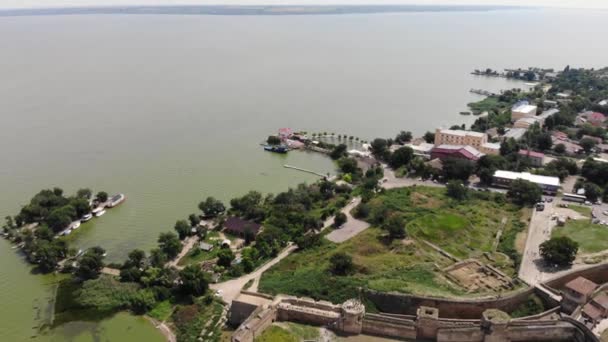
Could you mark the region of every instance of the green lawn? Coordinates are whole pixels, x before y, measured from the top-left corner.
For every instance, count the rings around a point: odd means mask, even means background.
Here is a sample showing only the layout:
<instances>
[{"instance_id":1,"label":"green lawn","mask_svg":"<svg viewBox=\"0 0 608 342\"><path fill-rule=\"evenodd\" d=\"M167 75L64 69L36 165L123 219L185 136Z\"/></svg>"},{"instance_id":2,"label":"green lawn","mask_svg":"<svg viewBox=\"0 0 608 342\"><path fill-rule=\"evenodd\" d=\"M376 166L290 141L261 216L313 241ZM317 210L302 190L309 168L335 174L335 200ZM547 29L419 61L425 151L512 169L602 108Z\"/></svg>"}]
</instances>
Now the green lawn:
<instances>
[{"instance_id":1,"label":"green lawn","mask_svg":"<svg viewBox=\"0 0 608 342\"><path fill-rule=\"evenodd\" d=\"M272 294L282 293L328 300L336 303L358 296L358 286L381 291L394 291L434 296L449 297L465 295L465 290L445 279L439 270L454 263L418 240L428 240L460 258L481 257L484 252L490 251L502 218L507 217L506 232L519 231L519 210L511 205L478 198L476 194L470 200L458 203L446 198L442 189L418 187L414 189L396 189L388 191L369 202L372 211L368 220L373 221L374 211L379 216L386 216L391 212L400 212L406 219L406 228L411 239L404 241L387 241L385 231L375 225L342 244L334 244L326 240L321 246L292 254L263 274L260 284L260 291ZM328 270L330 257L337 252L344 252L352 256L357 271L348 276L333 276ZM509 260L500 260L495 265L510 274L514 273L513 262ZM514 244L514 238L503 242L506 247ZM379 210L387 207L389 213ZM485 193L480 196L495 196Z\"/></svg>"},{"instance_id":2,"label":"green lawn","mask_svg":"<svg viewBox=\"0 0 608 342\"><path fill-rule=\"evenodd\" d=\"M156 304L156 305L146 314L153 318L161 322L169 318L173 310L173 305L167 300L166 300Z\"/></svg>"},{"instance_id":3,"label":"green lawn","mask_svg":"<svg viewBox=\"0 0 608 342\"><path fill-rule=\"evenodd\" d=\"M582 215L587 217L591 217L591 208L587 206L573 205L569 205L569 209L571 209L577 212Z\"/></svg>"},{"instance_id":4,"label":"green lawn","mask_svg":"<svg viewBox=\"0 0 608 342\"><path fill-rule=\"evenodd\" d=\"M300 341L296 336L285 329L275 325L273 325L264 330L262 334L255 338L254 342L298 342Z\"/></svg>"},{"instance_id":5,"label":"green lawn","mask_svg":"<svg viewBox=\"0 0 608 342\"><path fill-rule=\"evenodd\" d=\"M608 227L597 224L591 224L587 218L582 220L569 220L564 227L557 227L553 230L552 237L568 236L579 244L579 253L593 253L602 251L608 249Z\"/></svg>"}]
</instances>

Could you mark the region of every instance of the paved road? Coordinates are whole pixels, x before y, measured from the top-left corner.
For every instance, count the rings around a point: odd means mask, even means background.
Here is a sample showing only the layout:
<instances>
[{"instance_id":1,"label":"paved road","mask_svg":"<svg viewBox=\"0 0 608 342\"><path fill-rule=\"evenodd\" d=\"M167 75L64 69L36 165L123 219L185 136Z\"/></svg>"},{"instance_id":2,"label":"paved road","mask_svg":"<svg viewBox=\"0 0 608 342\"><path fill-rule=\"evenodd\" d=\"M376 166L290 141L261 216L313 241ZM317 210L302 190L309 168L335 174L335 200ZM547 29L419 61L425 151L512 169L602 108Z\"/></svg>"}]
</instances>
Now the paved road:
<instances>
[{"instance_id":1,"label":"paved road","mask_svg":"<svg viewBox=\"0 0 608 342\"><path fill-rule=\"evenodd\" d=\"M356 197L347 205L340 211L345 214L347 218L346 223L340 228L334 230L325 237L331 241L336 243L340 243L346 241L355 236L371 226L366 222L355 218L349 213L362 202L360 197ZM330 222L333 223L333 220Z\"/></svg>"},{"instance_id":2,"label":"paved road","mask_svg":"<svg viewBox=\"0 0 608 342\"><path fill-rule=\"evenodd\" d=\"M268 269L276 264L297 249L297 245L290 245L282 251L279 255L251 273L241 276L241 277L224 282L210 285L210 288L221 292L221 298L227 303L231 303L239 294L241 290L248 281L258 278Z\"/></svg>"},{"instance_id":3,"label":"paved road","mask_svg":"<svg viewBox=\"0 0 608 342\"><path fill-rule=\"evenodd\" d=\"M577 264L565 269L555 269L545 265L539 252L539 246L545 241L550 239L552 230L557 225L557 220L551 220L553 213L563 217L582 218L582 216L573 210L558 207L554 203L545 203L545 207L544 211L534 211L530 223L526 243L518 276L527 283L532 286L558 276L562 274L586 266Z\"/></svg>"}]
</instances>

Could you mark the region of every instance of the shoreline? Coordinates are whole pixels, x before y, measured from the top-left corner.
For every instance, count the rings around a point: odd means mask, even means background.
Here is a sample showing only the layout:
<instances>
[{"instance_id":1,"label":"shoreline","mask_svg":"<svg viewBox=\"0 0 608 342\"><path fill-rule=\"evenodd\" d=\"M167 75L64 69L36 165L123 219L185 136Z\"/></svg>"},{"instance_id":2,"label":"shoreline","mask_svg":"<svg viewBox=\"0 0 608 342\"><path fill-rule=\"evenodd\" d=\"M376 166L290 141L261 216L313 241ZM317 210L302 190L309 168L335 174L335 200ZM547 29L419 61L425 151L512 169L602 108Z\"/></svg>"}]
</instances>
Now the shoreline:
<instances>
[{"instance_id":1,"label":"shoreline","mask_svg":"<svg viewBox=\"0 0 608 342\"><path fill-rule=\"evenodd\" d=\"M143 317L156 327L166 339L167 342L175 342L177 341L176 336L166 323L162 322L160 322L157 320L147 315L143 315Z\"/></svg>"}]
</instances>

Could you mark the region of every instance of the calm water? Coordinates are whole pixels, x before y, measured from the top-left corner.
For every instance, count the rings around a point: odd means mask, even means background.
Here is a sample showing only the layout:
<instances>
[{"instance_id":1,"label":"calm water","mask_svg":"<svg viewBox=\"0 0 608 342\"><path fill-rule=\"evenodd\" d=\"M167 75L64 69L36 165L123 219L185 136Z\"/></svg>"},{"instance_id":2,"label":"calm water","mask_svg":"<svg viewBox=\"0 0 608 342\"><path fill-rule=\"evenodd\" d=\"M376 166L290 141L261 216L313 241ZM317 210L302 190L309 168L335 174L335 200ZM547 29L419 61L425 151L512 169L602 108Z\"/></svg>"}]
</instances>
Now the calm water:
<instances>
[{"instance_id":1,"label":"calm water","mask_svg":"<svg viewBox=\"0 0 608 342\"><path fill-rule=\"evenodd\" d=\"M605 13L528 10L479 13L417 13L329 16L135 16L119 15L0 17L1 56L0 61L0 161L0 216L13 214L40 188L60 186L70 193L82 187L126 193L126 203L80 229L73 243L80 248L99 244L108 250L110 261L120 261L131 248L151 249L159 232L172 229L174 221L196 211L196 204L208 194L227 200L250 189L274 193L315 177L282 168L285 163L325 172L333 172L334 164L320 155L294 152L284 157L266 153L256 144L279 127L350 134L369 140L376 136L392 136L401 129L420 133L441 125L468 123L474 118L457 115L475 96L468 93L469 87L494 90L524 86L520 83L469 76L473 68L533 66L603 66L608 48L601 41L608 33ZM4 240L0 244L0 335L3 340L26 341L48 316L47 300L51 295L53 277L34 276ZM39 336L37 340L93 339L130 341L121 329L154 328L126 314L98 324L70 323L49 336Z\"/></svg>"}]
</instances>

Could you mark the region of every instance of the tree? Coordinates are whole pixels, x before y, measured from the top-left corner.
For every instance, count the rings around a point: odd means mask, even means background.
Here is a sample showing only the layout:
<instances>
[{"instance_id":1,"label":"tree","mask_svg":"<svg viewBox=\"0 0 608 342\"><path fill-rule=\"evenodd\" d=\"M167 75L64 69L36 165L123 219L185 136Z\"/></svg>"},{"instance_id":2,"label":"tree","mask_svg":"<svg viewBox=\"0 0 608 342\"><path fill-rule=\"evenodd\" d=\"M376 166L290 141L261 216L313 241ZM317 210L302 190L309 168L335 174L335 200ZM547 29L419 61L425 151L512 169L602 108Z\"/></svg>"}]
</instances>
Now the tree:
<instances>
[{"instance_id":1,"label":"tree","mask_svg":"<svg viewBox=\"0 0 608 342\"><path fill-rule=\"evenodd\" d=\"M391 215L386 221L382 227L389 233L389 237L391 240L396 239L402 239L406 237L405 224L403 218L399 215Z\"/></svg>"},{"instance_id":2,"label":"tree","mask_svg":"<svg viewBox=\"0 0 608 342\"><path fill-rule=\"evenodd\" d=\"M412 148L408 147L402 147L398 149L393 153L392 153L389 159L389 164L391 168L396 169L402 166L407 166L410 162L414 156L414 152Z\"/></svg>"},{"instance_id":3,"label":"tree","mask_svg":"<svg viewBox=\"0 0 608 342\"><path fill-rule=\"evenodd\" d=\"M426 143L434 143L435 138L435 134L432 132L428 131L424 134L423 139L424 139Z\"/></svg>"},{"instance_id":4,"label":"tree","mask_svg":"<svg viewBox=\"0 0 608 342\"><path fill-rule=\"evenodd\" d=\"M98 277L101 271L104 266L103 260L105 252L101 247L93 247L86 252L82 257L79 262L75 274L80 278L84 280L90 279L94 279Z\"/></svg>"},{"instance_id":5,"label":"tree","mask_svg":"<svg viewBox=\"0 0 608 342\"><path fill-rule=\"evenodd\" d=\"M339 252L332 255L330 259L330 272L336 275L347 275L351 273L354 269L354 265L351 256L343 252Z\"/></svg>"},{"instance_id":6,"label":"tree","mask_svg":"<svg viewBox=\"0 0 608 342\"><path fill-rule=\"evenodd\" d=\"M347 146L344 144L340 144L335 147L334 148L330 154L331 159L336 160L337 160L345 156L346 154Z\"/></svg>"},{"instance_id":7,"label":"tree","mask_svg":"<svg viewBox=\"0 0 608 342\"><path fill-rule=\"evenodd\" d=\"M593 139L589 138L584 138L579 141L579 142L581 146L587 154L591 153L592 149L595 147L596 143Z\"/></svg>"},{"instance_id":8,"label":"tree","mask_svg":"<svg viewBox=\"0 0 608 342\"><path fill-rule=\"evenodd\" d=\"M168 258L166 254L159 248L155 248L150 251L150 264L155 267L163 267L164 265L168 260Z\"/></svg>"},{"instance_id":9,"label":"tree","mask_svg":"<svg viewBox=\"0 0 608 342\"><path fill-rule=\"evenodd\" d=\"M559 143L554 146L554 149L555 153L560 154L564 154L566 151L566 147L563 143Z\"/></svg>"},{"instance_id":10,"label":"tree","mask_svg":"<svg viewBox=\"0 0 608 342\"><path fill-rule=\"evenodd\" d=\"M82 188L77 191L76 197L81 198L88 200L92 198L92 191L88 188Z\"/></svg>"},{"instance_id":11,"label":"tree","mask_svg":"<svg viewBox=\"0 0 608 342\"><path fill-rule=\"evenodd\" d=\"M189 236L192 228L191 227L189 223L185 220L179 220L175 223L174 228L177 233L178 233L180 241L181 240L182 240Z\"/></svg>"},{"instance_id":12,"label":"tree","mask_svg":"<svg viewBox=\"0 0 608 342\"><path fill-rule=\"evenodd\" d=\"M199 216L195 214L190 214L188 218L189 221L191 226L194 227L200 226L199 225L201 220Z\"/></svg>"},{"instance_id":13,"label":"tree","mask_svg":"<svg viewBox=\"0 0 608 342\"><path fill-rule=\"evenodd\" d=\"M448 196L457 200L464 200L468 195L468 190L466 186L461 182L459 181L453 180L448 182L446 188L447 194Z\"/></svg>"},{"instance_id":14,"label":"tree","mask_svg":"<svg viewBox=\"0 0 608 342\"><path fill-rule=\"evenodd\" d=\"M204 213L205 217L216 217L225 211L226 209L224 205L221 201L217 200L213 197L207 197L204 201L200 202L198 206L200 210Z\"/></svg>"},{"instance_id":15,"label":"tree","mask_svg":"<svg viewBox=\"0 0 608 342\"><path fill-rule=\"evenodd\" d=\"M475 167L474 163L468 160L464 159L449 158L442 161L443 166L442 169L443 176L445 180L460 180L466 182L473 173Z\"/></svg>"},{"instance_id":16,"label":"tree","mask_svg":"<svg viewBox=\"0 0 608 342\"><path fill-rule=\"evenodd\" d=\"M592 202L596 202L601 196L602 195L602 191L600 187L599 186L595 184L590 182L586 182L584 185L585 195L588 200Z\"/></svg>"},{"instance_id":17,"label":"tree","mask_svg":"<svg viewBox=\"0 0 608 342\"><path fill-rule=\"evenodd\" d=\"M542 192L541 188L537 185L533 183L526 180L520 179L515 179L511 184L507 193L507 197L509 197L513 203L524 206L525 205L533 205L538 202L539 202L542 196Z\"/></svg>"},{"instance_id":18,"label":"tree","mask_svg":"<svg viewBox=\"0 0 608 342\"><path fill-rule=\"evenodd\" d=\"M146 254L143 250L137 249L133 249L128 255L128 259L126 263L129 263L129 265L133 266L138 268L143 266L144 262L146 259Z\"/></svg>"},{"instance_id":19,"label":"tree","mask_svg":"<svg viewBox=\"0 0 608 342\"><path fill-rule=\"evenodd\" d=\"M169 259L173 259L178 255L182 248L182 246L178 237L175 233L169 232L159 234L158 242L159 246L162 251Z\"/></svg>"},{"instance_id":20,"label":"tree","mask_svg":"<svg viewBox=\"0 0 608 342\"><path fill-rule=\"evenodd\" d=\"M77 217L81 217L86 214L90 212L91 210L88 199L82 198L73 198L71 199L70 200L70 205L75 209Z\"/></svg>"},{"instance_id":21,"label":"tree","mask_svg":"<svg viewBox=\"0 0 608 342\"><path fill-rule=\"evenodd\" d=\"M281 139L279 137L271 135L267 139L267 143L270 145L277 145L281 144Z\"/></svg>"},{"instance_id":22,"label":"tree","mask_svg":"<svg viewBox=\"0 0 608 342\"><path fill-rule=\"evenodd\" d=\"M51 229L55 232L58 232L66 228L72 221L72 219L76 217L76 210L71 206L67 205L62 207L55 209L47 216L46 222Z\"/></svg>"},{"instance_id":23,"label":"tree","mask_svg":"<svg viewBox=\"0 0 608 342\"><path fill-rule=\"evenodd\" d=\"M547 132L543 132L545 133L542 133L536 137L536 144L539 149L544 151L545 150L550 150L553 144L551 134Z\"/></svg>"},{"instance_id":24,"label":"tree","mask_svg":"<svg viewBox=\"0 0 608 342\"><path fill-rule=\"evenodd\" d=\"M321 236L318 234L306 234L295 238L295 241L298 247L298 248L302 250L312 248L320 245L321 243Z\"/></svg>"},{"instance_id":25,"label":"tree","mask_svg":"<svg viewBox=\"0 0 608 342\"><path fill-rule=\"evenodd\" d=\"M395 138L395 142L402 144L409 142L412 140L412 133L408 131L400 131L400 132Z\"/></svg>"},{"instance_id":26,"label":"tree","mask_svg":"<svg viewBox=\"0 0 608 342\"><path fill-rule=\"evenodd\" d=\"M358 168L357 162L354 158L343 157L338 160L338 165L340 169L343 173L349 173L351 174L356 172Z\"/></svg>"},{"instance_id":27,"label":"tree","mask_svg":"<svg viewBox=\"0 0 608 342\"><path fill-rule=\"evenodd\" d=\"M371 143L371 150L374 155L379 159L383 160L387 157L390 152L388 150L389 145L386 139L376 138Z\"/></svg>"},{"instance_id":28,"label":"tree","mask_svg":"<svg viewBox=\"0 0 608 342\"><path fill-rule=\"evenodd\" d=\"M189 265L179 272L179 277L181 281L180 290L183 294L196 296L200 296L205 294L208 288L208 282L202 269L197 265Z\"/></svg>"},{"instance_id":29,"label":"tree","mask_svg":"<svg viewBox=\"0 0 608 342\"><path fill-rule=\"evenodd\" d=\"M564 236L562 237L553 237L540 245L540 254L547 263L562 266L570 265L574 260L578 251L578 243L568 237Z\"/></svg>"},{"instance_id":30,"label":"tree","mask_svg":"<svg viewBox=\"0 0 608 342\"><path fill-rule=\"evenodd\" d=\"M500 155L503 156L507 156L511 154L517 153L519 150L519 146L516 140L512 138L510 138L504 141L503 141L500 147Z\"/></svg>"},{"instance_id":31,"label":"tree","mask_svg":"<svg viewBox=\"0 0 608 342\"><path fill-rule=\"evenodd\" d=\"M106 192L102 191L101 191L96 194L96 200L103 203L104 201L105 203L108 199L108 194Z\"/></svg>"},{"instance_id":32,"label":"tree","mask_svg":"<svg viewBox=\"0 0 608 342\"><path fill-rule=\"evenodd\" d=\"M42 227L37 228L35 232L35 235L37 239L52 241L53 239L54 234L53 233L49 228L45 226L40 226Z\"/></svg>"},{"instance_id":33,"label":"tree","mask_svg":"<svg viewBox=\"0 0 608 342\"><path fill-rule=\"evenodd\" d=\"M340 212L338 212L335 216L333 226L336 228L338 228L345 224L347 221L347 217L344 213Z\"/></svg>"},{"instance_id":34,"label":"tree","mask_svg":"<svg viewBox=\"0 0 608 342\"><path fill-rule=\"evenodd\" d=\"M227 248L223 248L218 252L217 256L218 258L217 265L222 266L227 268L230 267L232 262L235 258L235 257L231 249Z\"/></svg>"}]
</instances>

